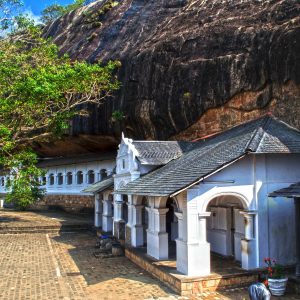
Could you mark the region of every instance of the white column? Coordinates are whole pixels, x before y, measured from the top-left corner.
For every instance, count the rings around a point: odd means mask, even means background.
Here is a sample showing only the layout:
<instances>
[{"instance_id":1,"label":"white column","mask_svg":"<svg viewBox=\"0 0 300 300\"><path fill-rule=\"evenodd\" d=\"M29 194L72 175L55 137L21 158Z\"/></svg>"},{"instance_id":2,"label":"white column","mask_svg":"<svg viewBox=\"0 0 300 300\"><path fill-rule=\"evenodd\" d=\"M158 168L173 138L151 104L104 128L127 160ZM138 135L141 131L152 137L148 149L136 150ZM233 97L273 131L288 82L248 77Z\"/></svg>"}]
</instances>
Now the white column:
<instances>
[{"instance_id":1,"label":"white column","mask_svg":"<svg viewBox=\"0 0 300 300\"><path fill-rule=\"evenodd\" d=\"M147 232L147 254L159 260L168 259L168 234L166 231L166 214L169 209L167 208L151 208L147 207L146 209L148 213L149 217L149 226Z\"/></svg>"},{"instance_id":2,"label":"white column","mask_svg":"<svg viewBox=\"0 0 300 300\"><path fill-rule=\"evenodd\" d=\"M115 200L114 205L114 222L117 222L122 220L122 211L123 201L118 201L116 202Z\"/></svg>"},{"instance_id":3,"label":"white column","mask_svg":"<svg viewBox=\"0 0 300 300\"><path fill-rule=\"evenodd\" d=\"M210 274L210 245L207 241L207 230L206 226L207 218L210 217L211 212L205 212L198 215L197 207L191 207L193 206L184 208L182 213L175 213L178 219L178 239L176 239L177 255L177 270L182 273L189 276L204 276Z\"/></svg>"},{"instance_id":4,"label":"white column","mask_svg":"<svg viewBox=\"0 0 300 300\"><path fill-rule=\"evenodd\" d=\"M117 193L114 197L114 222L116 222L122 220L122 206L123 202L122 200L122 196L118 194Z\"/></svg>"},{"instance_id":5,"label":"white column","mask_svg":"<svg viewBox=\"0 0 300 300\"><path fill-rule=\"evenodd\" d=\"M112 213L112 201L111 201L107 199L103 200L103 207L102 224L102 230L105 232L111 232L113 228Z\"/></svg>"},{"instance_id":6,"label":"white column","mask_svg":"<svg viewBox=\"0 0 300 300\"><path fill-rule=\"evenodd\" d=\"M107 176L111 176L113 173L113 169L106 169L106 172Z\"/></svg>"},{"instance_id":7,"label":"white column","mask_svg":"<svg viewBox=\"0 0 300 300\"><path fill-rule=\"evenodd\" d=\"M132 246L136 247L143 246L144 242L143 234L142 215L142 211L143 205L131 205L132 216L130 225L131 227L131 242Z\"/></svg>"},{"instance_id":8,"label":"white column","mask_svg":"<svg viewBox=\"0 0 300 300\"><path fill-rule=\"evenodd\" d=\"M88 172L84 172L83 178L83 182L84 184L88 184Z\"/></svg>"},{"instance_id":9,"label":"white column","mask_svg":"<svg viewBox=\"0 0 300 300\"><path fill-rule=\"evenodd\" d=\"M102 218L103 208L102 201L99 200L100 196L101 195L97 194L95 196L95 215L94 226L97 227L102 227Z\"/></svg>"},{"instance_id":10,"label":"white column","mask_svg":"<svg viewBox=\"0 0 300 300\"><path fill-rule=\"evenodd\" d=\"M256 246L256 241L254 232L255 232L254 228L256 212L254 211L242 211L241 214L243 214L244 218L245 228L245 238L241 240L242 258L241 262L242 264L242 268L247 270L256 268L257 266L257 262L256 264L257 259Z\"/></svg>"},{"instance_id":11,"label":"white column","mask_svg":"<svg viewBox=\"0 0 300 300\"><path fill-rule=\"evenodd\" d=\"M126 228L125 223L122 217L123 202L122 197L121 195L117 194L114 197L114 209L113 228L113 234L116 238L120 240L124 240L126 237L126 232L125 234Z\"/></svg>"}]
</instances>

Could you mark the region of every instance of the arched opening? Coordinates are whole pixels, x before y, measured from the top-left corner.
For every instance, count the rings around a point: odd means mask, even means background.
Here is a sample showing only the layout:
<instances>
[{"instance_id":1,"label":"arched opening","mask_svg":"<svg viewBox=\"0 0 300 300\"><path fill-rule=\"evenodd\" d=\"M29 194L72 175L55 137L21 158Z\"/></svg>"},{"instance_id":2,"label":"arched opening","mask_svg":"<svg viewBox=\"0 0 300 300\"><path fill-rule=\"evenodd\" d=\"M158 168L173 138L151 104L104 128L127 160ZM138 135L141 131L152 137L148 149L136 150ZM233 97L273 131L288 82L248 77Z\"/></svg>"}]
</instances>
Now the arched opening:
<instances>
[{"instance_id":1,"label":"arched opening","mask_svg":"<svg viewBox=\"0 0 300 300\"><path fill-rule=\"evenodd\" d=\"M122 218L125 222L126 224L128 221L128 197L127 195L123 195L122 197L123 201L122 206Z\"/></svg>"},{"instance_id":2,"label":"arched opening","mask_svg":"<svg viewBox=\"0 0 300 300\"><path fill-rule=\"evenodd\" d=\"M66 182L67 180L67 185L72 185L73 181L73 177L72 172L67 172L66 179L67 179Z\"/></svg>"},{"instance_id":3,"label":"arched opening","mask_svg":"<svg viewBox=\"0 0 300 300\"><path fill-rule=\"evenodd\" d=\"M89 170L87 174L87 183L89 184L93 184L95 181L95 174L93 170Z\"/></svg>"},{"instance_id":4,"label":"arched opening","mask_svg":"<svg viewBox=\"0 0 300 300\"><path fill-rule=\"evenodd\" d=\"M54 174L51 173L49 176L49 185L54 185Z\"/></svg>"},{"instance_id":5,"label":"arched opening","mask_svg":"<svg viewBox=\"0 0 300 300\"><path fill-rule=\"evenodd\" d=\"M77 179L77 184L83 184L83 172L82 171L78 171L76 175Z\"/></svg>"},{"instance_id":6,"label":"arched opening","mask_svg":"<svg viewBox=\"0 0 300 300\"><path fill-rule=\"evenodd\" d=\"M105 179L106 177L107 179L107 171L105 169L101 169L100 172L100 176L99 180L101 181Z\"/></svg>"},{"instance_id":7,"label":"arched opening","mask_svg":"<svg viewBox=\"0 0 300 300\"><path fill-rule=\"evenodd\" d=\"M143 245L146 246L147 244L147 236L148 222L148 213L146 209L149 205L148 200L146 197L143 197L142 202L142 218L143 236Z\"/></svg>"},{"instance_id":8,"label":"arched opening","mask_svg":"<svg viewBox=\"0 0 300 300\"><path fill-rule=\"evenodd\" d=\"M57 183L58 185L62 185L63 183L63 174L62 173L58 173L57 176Z\"/></svg>"},{"instance_id":9,"label":"arched opening","mask_svg":"<svg viewBox=\"0 0 300 300\"><path fill-rule=\"evenodd\" d=\"M230 195L223 196L219 196L212 199L207 206L207 211L211 211L211 215L207 223L207 239L211 246L211 251L219 255L233 258L236 261L241 262L242 249L241 244L241 240L244 239L245 229L244 218L241 213L245 208L242 201L238 197Z\"/></svg>"},{"instance_id":10,"label":"arched opening","mask_svg":"<svg viewBox=\"0 0 300 300\"><path fill-rule=\"evenodd\" d=\"M167 199L166 207L169 209L166 215L166 232L168 233L169 251L169 258L177 257L176 256L176 240L178 237L178 220L174 212L178 212L178 208L177 204L175 200L171 198Z\"/></svg>"}]
</instances>

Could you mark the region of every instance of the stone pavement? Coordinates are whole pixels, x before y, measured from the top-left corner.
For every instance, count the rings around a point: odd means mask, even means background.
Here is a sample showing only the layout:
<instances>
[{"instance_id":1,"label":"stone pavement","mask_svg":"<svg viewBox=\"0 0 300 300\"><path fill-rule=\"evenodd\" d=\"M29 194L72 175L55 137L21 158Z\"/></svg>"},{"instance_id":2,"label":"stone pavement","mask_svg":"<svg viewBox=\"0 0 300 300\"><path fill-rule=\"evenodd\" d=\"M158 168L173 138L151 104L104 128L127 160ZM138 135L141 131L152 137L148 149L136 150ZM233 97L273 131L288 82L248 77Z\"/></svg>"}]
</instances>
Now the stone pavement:
<instances>
[{"instance_id":1,"label":"stone pavement","mask_svg":"<svg viewBox=\"0 0 300 300\"><path fill-rule=\"evenodd\" d=\"M35 232L40 231L44 231L49 232L54 230L58 231L62 229L70 228L86 228L93 224L93 216L91 215L87 216L73 215L67 213L55 211L34 212L28 211L17 211L10 209L0 209L0 233L20 232L33 231Z\"/></svg>"},{"instance_id":2,"label":"stone pavement","mask_svg":"<svg viewBox=\"0 0 300 300\"><path fill-rule=\"evenodd\" d=\"M163 300L182 299L190 299L176 295L168 288L124 257L102 259L94 257L95 245L95 237L93 233L83 232L65 233L0 234L0 300L85 300L111 300L120 300L159 299ZM248 298L246 289L236 289L217 293L209 293L192 298L196 300L207 300L228 299L243 300ZM288 300L300 299L296 296L291 295L281 298Z\"/></svg>"}]
</instances>

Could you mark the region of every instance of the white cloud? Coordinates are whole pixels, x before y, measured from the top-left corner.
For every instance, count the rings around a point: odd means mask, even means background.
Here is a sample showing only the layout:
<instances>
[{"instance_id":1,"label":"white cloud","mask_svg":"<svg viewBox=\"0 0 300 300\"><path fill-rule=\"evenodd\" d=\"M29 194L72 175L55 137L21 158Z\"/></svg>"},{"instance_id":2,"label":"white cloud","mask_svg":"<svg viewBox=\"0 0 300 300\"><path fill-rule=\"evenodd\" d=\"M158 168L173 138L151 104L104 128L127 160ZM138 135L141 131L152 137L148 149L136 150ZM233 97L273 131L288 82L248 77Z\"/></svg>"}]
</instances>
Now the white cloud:
<instances>
[{"instance_id":1,"label":"white cloud","mask_svg":"<svg viewBox=\"0 0 300 300\"><path fill-rule=\"evenodd\" d=\"M38 15L34 14L32 10L30 9L32 8L26 8L22 13L26 15L30 18L34 20L35 24L35 25L43 23L41 21L41 17Z\"/></svg>"}]
</instances>

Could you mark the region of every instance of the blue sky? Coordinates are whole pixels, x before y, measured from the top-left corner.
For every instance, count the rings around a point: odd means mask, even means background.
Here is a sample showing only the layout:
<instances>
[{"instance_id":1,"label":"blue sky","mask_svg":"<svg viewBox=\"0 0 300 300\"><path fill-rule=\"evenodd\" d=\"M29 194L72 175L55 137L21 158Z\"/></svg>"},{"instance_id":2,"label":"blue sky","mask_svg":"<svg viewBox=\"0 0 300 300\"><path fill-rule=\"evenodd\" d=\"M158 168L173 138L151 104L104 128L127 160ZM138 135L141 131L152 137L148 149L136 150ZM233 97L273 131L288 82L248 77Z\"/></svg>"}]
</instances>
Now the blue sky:
<instances>
[{"instance_id":1,"label":"blue sky","mask_svg":"<svg viewBox=\"0 0 300 300\"><path fill-rule=\"evenodd\" d=\"M32 12L33 16L38 17L43 9L48 6L55 3L63 5L69 4L73 2L73 0L23 0L25 9L28 13Z\"/></svg>"}]
</instances>

